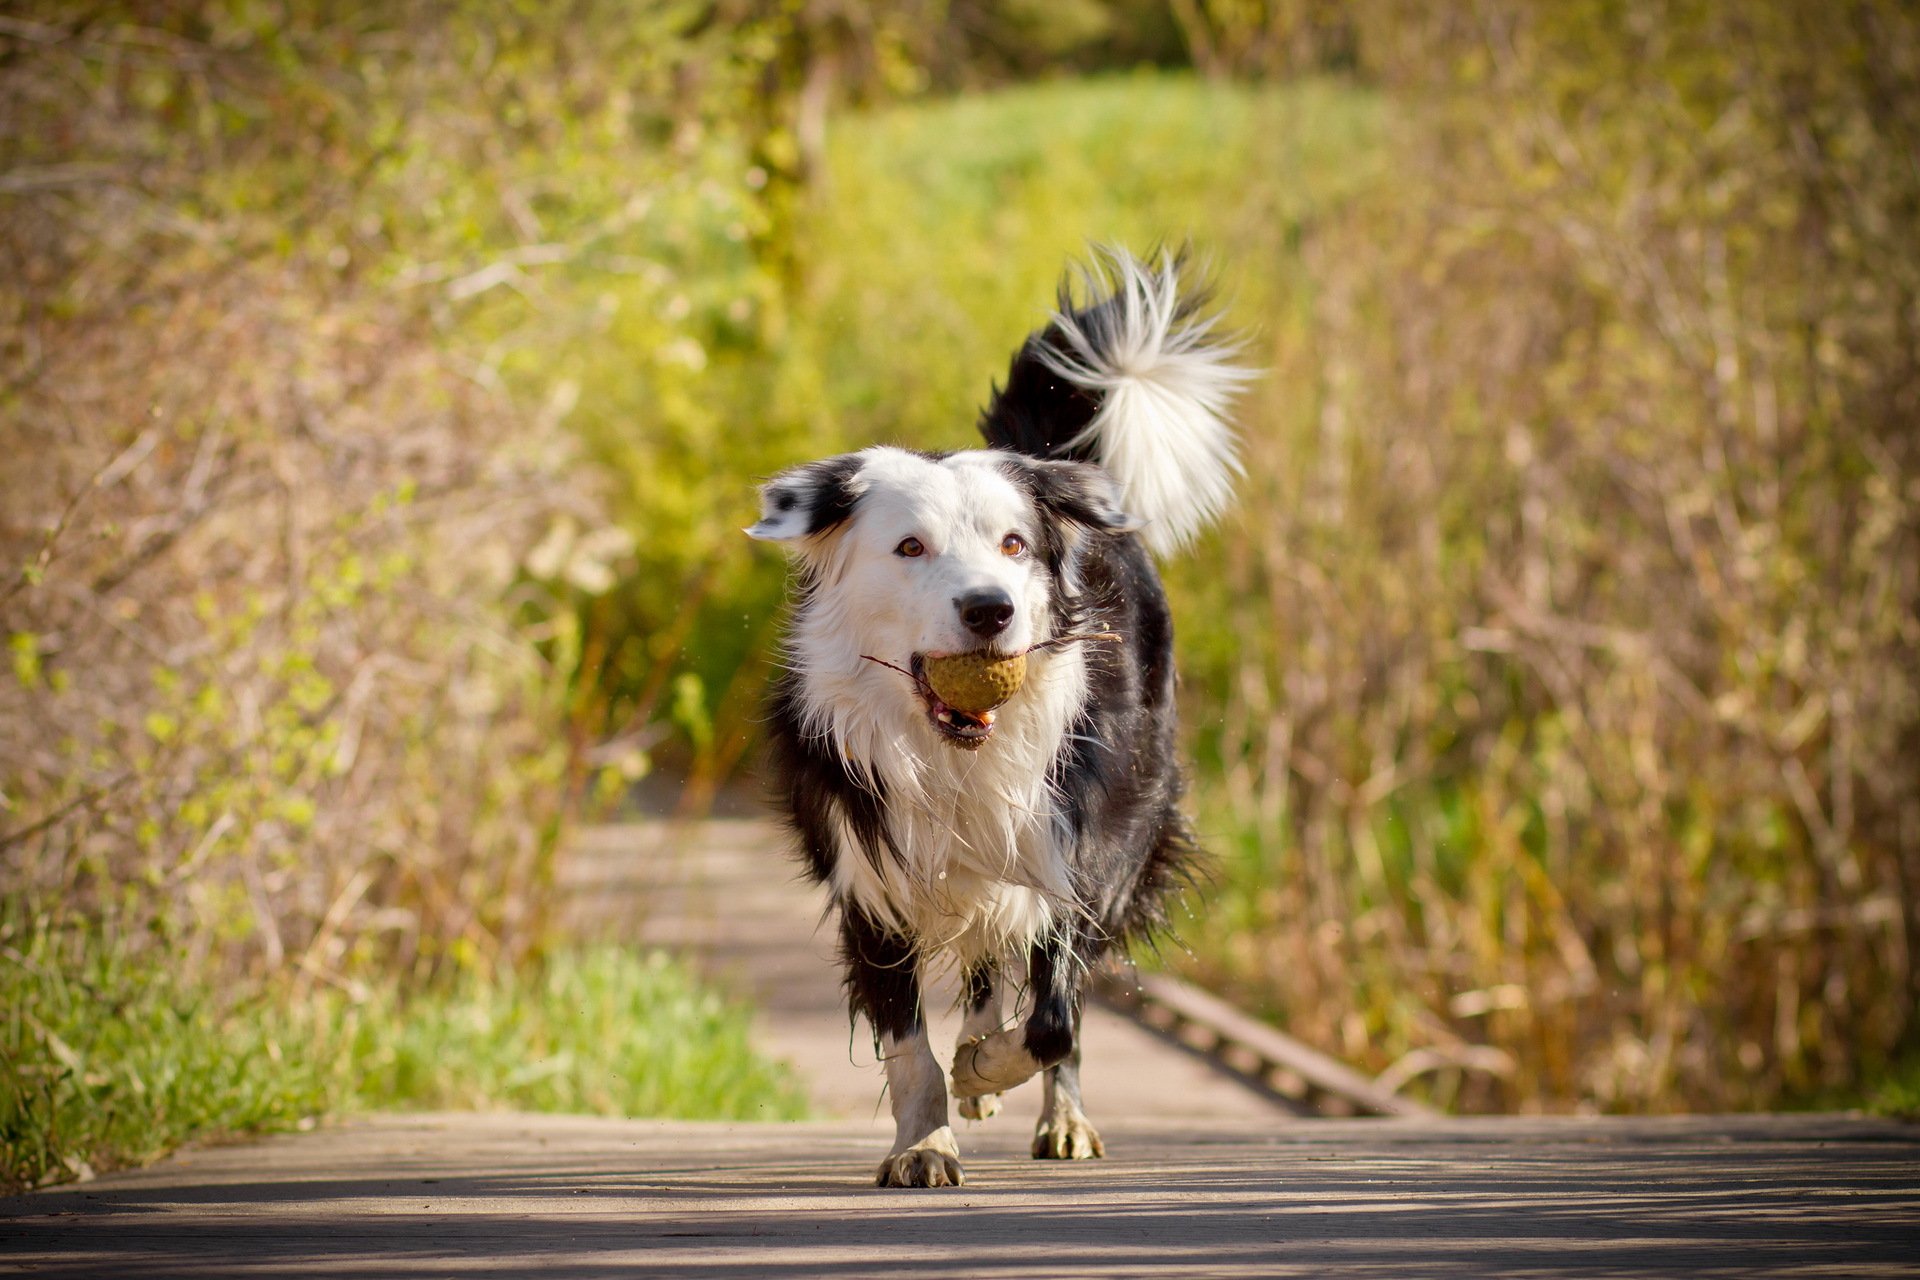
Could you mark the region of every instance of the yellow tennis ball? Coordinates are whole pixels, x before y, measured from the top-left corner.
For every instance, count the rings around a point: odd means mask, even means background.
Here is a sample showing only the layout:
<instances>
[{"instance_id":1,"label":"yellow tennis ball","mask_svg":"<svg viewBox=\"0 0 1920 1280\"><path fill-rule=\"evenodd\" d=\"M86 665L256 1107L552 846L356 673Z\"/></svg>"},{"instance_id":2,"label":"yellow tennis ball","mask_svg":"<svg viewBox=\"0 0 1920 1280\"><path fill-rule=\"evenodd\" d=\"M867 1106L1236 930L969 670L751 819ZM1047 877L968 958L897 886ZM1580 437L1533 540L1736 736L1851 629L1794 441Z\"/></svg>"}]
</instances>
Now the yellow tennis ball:
<instances>
[{"instance_id":1,"label":"yellow tennis ball","mask_svg":"<svg viewBox=\"0 0 1920 1280\"><path fill-rule=\"evenodd\" d=\"M1012 697L1020 688L1026 675L1027 659L1024 653L996 658L981 651L924 658L924 672L929 685L946 706L971 714L980 714L997 707Z\"/></svg>"}]
</instances>

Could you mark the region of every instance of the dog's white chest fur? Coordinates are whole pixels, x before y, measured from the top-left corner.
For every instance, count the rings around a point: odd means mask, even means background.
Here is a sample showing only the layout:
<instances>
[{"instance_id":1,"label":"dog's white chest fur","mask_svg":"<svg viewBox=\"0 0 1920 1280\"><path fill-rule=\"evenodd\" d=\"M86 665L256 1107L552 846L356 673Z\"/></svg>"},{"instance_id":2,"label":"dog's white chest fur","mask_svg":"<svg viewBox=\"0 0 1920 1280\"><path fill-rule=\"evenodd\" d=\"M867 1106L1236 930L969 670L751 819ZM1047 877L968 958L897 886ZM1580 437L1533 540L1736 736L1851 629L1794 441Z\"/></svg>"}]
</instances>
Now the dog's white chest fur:
<instances>
[{"instance_id":1,"label":"dog's white chest fur","mask_svg":"<svg viewBox=\"0 0 1920 1280\"><path fill-rule=\"evenodd\" d=\"M940 740L922 714L885 690L848 688L820 705L842 756L871 777L884 793L888 847L870 851L843 828L832 883L835 895L914 938L928 951L947 950L964 961L1026 949L1075 898L1070 872L1069 830L1049 781L1049 770L1086 695L1087 673L1083 656L1071 650L1034 660L1025 687L1000 712L993 738L977 751L964 751ZM866 663L848 677L856 684L900 677Z\"/></svg>"}]
</instances>

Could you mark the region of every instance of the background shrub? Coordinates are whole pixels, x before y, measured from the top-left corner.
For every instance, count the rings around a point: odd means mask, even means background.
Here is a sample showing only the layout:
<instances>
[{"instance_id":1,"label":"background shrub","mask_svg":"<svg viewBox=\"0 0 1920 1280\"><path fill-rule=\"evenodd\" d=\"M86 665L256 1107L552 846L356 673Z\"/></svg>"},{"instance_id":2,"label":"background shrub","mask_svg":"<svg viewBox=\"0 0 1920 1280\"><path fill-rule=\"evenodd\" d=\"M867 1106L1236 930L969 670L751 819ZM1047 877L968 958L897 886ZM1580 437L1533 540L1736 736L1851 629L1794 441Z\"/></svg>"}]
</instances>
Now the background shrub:
<instances>
[{"instance_id":1,"label":"background shrub","mask_svg":"<svg viewBox=\"0 0 1920 1280\"><path fill-rule=\"evenodd\" d=\"M213 3L14 6L0 24L0 624L9 662L0 679L0 975L29 1005L11 1011L0 1085L9 1181L152 1153L198 1128L278 1123L307 1108L300 1067L252 1054L218 1029L397 983L395 1002L435 983L502 983L545 939L546 886L564 818L644 770L644 735L602 731L622 708L600 693L592 616L629 557L633 536L606 521L614 493L567 420L590 396L594 413L673 399L712 324L753 329L762 218L745 154L767 132L759 81L779 43L748 22L699 33L667 9ZM186 1088L219 1091L236 1053L260 1074L228 1105L138 1106L87 1079L143 1081L141 1029L170 1018L207 1030L201 1055L167 1060ZM80 1037L52 1006L117 974L95 1017L128 1016L127 1034Z\"/></svg>"},{"instance_id":2,"label":"background shrub","mask_svg":"<svg viewBox=\"0 0 1920 1280\"><path fill-rule=\"evenodd\" d=\"M1364 26L1369 63L1394 110L1392 181L1306 239L1282 309L1304 317L1275 345L1239 521L1221 541L1218 587L1188 592L1186 616L1232 621L1188 651L1229 862L1231 931L1215 930L1200 972L1261 1000L1301 1031L1407 1079L1433 1072L1440 1097L1473 1106L1738 1107L1774 1105L1875 1074L1914 1032L1920 604L1920 368L1915 361L1920 43L1911 12L1870 3L1825 10L1674 3L1622 12L1605 5L1485 6L1443 19L1397 6Z\"/></svg>"}]
</instances>

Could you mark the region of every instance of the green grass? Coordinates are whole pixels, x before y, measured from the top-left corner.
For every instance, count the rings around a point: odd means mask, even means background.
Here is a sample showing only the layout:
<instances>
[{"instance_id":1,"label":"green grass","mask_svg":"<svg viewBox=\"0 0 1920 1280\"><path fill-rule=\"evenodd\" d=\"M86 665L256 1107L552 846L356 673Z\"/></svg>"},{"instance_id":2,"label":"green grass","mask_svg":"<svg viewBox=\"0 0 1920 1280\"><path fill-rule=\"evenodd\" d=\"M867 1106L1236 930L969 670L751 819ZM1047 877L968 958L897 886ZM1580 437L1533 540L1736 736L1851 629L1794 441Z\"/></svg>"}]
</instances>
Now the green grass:
<instances>
[{"instance_id":1,"label":"green grass","mask_svg":"<svg viewBox=\"0 0 1920 1280\"><path fill-rule=\"evenodd\" d=\"M240 999L177 980L149 963L134 963L118 948L94 946L74 964L9 948L0 952L0 1186L6 1192L149 1161L188 1141L302 1126L323 1113L372 1109L503 1108L641 1117L789 1119L804 1115L803 1096L785 1070L756 1056L747 1040L747 1016L664 957L609 947L555 955L526 974L493 979L473 976L406 998L389 986L354 993L277 989Z\"/></svg>"},{"instance_id":2,"label":"green grass","mask_svg":"<svg viewBox=\"0 0 1920 1280\"><path fill-rule=\"evenodd\" d=\"M740 283L722 252L660 297L650 278L585 263L542 275L542 317L578 317L581 331L522 351L527 403L545 403L562 377L579 388L567 425L605 467L618 516L636 536L633 564L590 621L589 647L619 655L600 667L601 693L637 700L659 662L672 667L668 716L678 733L659 747L656 762L672 770L712 746L717 770L732 766L726 751L755 733L754 712L776 638L786 569L779 555L740 537L758 482L803 460L884 441L928 449L974 446L978 412L1023 336L1046 321L1064 265L1096 241L1136 247L1190 241L1214 269L1229 316L1253 338L1250 361L1268 365L1275 331L1307 323L1283 305L1308 230L1381 181L1388 108L1377 95L1330 78L1267 86L1213 83L1180 74L1146 73L1044 83L836 115L827 134L827 162L792 231L799 286L774 302ZM681 313L701 355L690 363L671 359L660 316ZM1233 629L1203 625L1211 610L1190 611L1190 637L1230 655ZM505 290L487 305L513 311L516 296ZM580 164L620 166L617 157L585 155ZM642 239L622 252L654 253Z\"/></svg>"},{"instance_id":3,"label":"green grass","mask_svg":"<svg viewBox=\"0 0 1920 1280\"><path fill-rule=\"evenodd\" d=\"M1873 1114L1920 1122L1920 1056L1911 1056L1889 1070L1867 1090L1861 1108Z\"/></svg>"},{"instance_id":4,"label":"green grass","mask_svg":"<svg viewBox=\"0 0 1920 1280\"><path fill-rule=\"evenodd\" d=\"M305 1039L283 1040L271 1011L255 1001L227 1004L179 982L163 969L129 960L121 948L97 945L56 948L43 940L26 953L9 946L0 954L0 1191L70 1180L109 1167L146 1162L198 1136L285 1128L325 1109L333 1099L330 1076Z\"/></svg>"},{"instance_id":5,"label":"green grass","mask_svg":"<svg viewBox=\"0 0 1920 1280\"><path fill-rule=\"evenodd\" d=\"M804 1115L802 1096L785 1071L756 1056L748 1043L746 1011L725 1002L661 952L642 956L616 946L556 954L527 975L495 981L474 977L427 998L378 1000L344 1010L336 1003L329 1027L349 1034L357 1104L368 1107L501 1108L627 1116L784 1120Z\"/></svg>"},{"instance_id":6,"label":"green grass","mask_svg":"<svg viewBox=\"0 0 1920 1280\"><path fill-rule=\"evenodd\" d=\"M1383 105L1377 96L1331 80L1260 86L1204 82L1185 75L1141 74L1039 84L848 117L829 135L830 171L806 221L809 297L796 337L805 353L795 380L822 387L847 444L887 439L924 447L968 447L975 443L975 414L1018 343L1046 318L1063 265L1095 242L1118 242L1142 251L1190 240L1217 274L1224 302L1244 323L1269 314L1276 276L1291 269L1301 226L1373 182L1383 165Z\"/></svg>"}]
</instances>

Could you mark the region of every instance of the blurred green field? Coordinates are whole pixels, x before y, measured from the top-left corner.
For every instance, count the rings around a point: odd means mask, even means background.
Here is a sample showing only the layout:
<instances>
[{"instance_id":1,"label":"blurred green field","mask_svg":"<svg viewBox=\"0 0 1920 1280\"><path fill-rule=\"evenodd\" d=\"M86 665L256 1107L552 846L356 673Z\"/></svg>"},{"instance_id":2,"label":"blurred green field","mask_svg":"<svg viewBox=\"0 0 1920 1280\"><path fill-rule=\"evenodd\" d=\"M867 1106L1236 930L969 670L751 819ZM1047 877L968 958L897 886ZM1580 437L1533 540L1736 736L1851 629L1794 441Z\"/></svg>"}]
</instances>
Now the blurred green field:
<instances>
[{"instance_id":1,"label":"blurred green field","mask_svg":"<svg viewBox=\"0 0 1920 1280\"><path fill-rule=\"evenodd\" d=\"M798 219L794 242L805 271L775 334L759 349L734 349L714 337L698 415L654 414L654 434L628 445L631 418L586 395L575 422L633 486L619 510L636 537L627 660L611 662L616 699L624 682L660 684L657 663L671 666L682 701L669 707L680 731L659 753L670 770L691 772L696 790L745 766L780 608L785 566L739 537L760 479L794 462L883 441L933 449L977 445L976 417L1020 340L1045 321L1066 266L1096 243L1189 245L1212 269L1228 317L1253 337L1252 359L1300 320L1279 304L1287 286L1299 284L1301 230L1376 183L1384 168L1378 95L1325 80L1266 87L1203 83L1188 76L1143 72L1121 77L1037 85L844 117L829 135L825 169ZM664 425L674 461L661 456Z\"/></svg>"},{"instance_id":2,"label":"blurred green field","mask_svg":"<svg viewBox=\"0 0 1920 1280\"><path fill-rule=\"evenodd\" d=\"M1299 275L1300 230L1376 180L1383 171L1380 100L1374 93L1326 80L1272 88L1209 83L1184 76L1144 73L1091 81L1047 84L849 118L830 141L830 166L805 229L809 271L804 318L793 336L829 391L833 417L843 441L898 440L922 447L961 448L979 443L974 420L1018 344L1045 321L1065 267L1097 243L1122 244L1146 254L1155 246L1191 244L1216 279L1230 317L1264 344L1271 341L1280 282Z\"/></svg>"}]
</instances>

